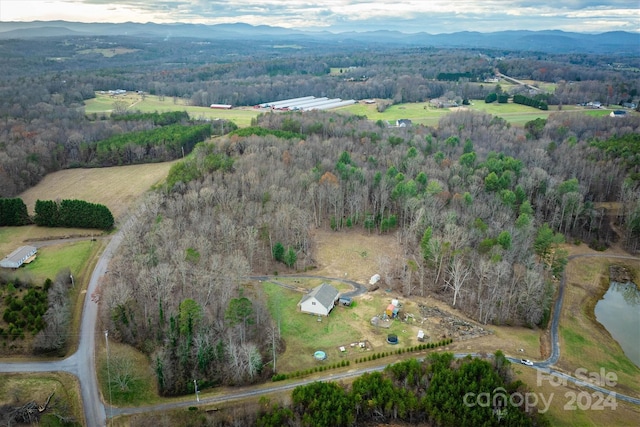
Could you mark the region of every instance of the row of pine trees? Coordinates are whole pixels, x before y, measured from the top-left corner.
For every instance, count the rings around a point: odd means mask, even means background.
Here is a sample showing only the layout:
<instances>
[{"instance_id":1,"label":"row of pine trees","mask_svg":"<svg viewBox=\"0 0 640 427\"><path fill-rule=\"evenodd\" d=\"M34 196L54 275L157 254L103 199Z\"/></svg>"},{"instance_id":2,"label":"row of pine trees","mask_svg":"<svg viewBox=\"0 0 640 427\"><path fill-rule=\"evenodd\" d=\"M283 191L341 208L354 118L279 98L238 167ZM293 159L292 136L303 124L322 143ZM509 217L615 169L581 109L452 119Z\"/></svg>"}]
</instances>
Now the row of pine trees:
<instances>
[{"instance_id":1,"label":"row of pine trees","mask_svg":"<svg viewBox=\"0 0 640 427\"><path fill-rule=\"evenodd\" d=\"M114 218L110 210L105 205L92 203L81 200L70 200L66 199L61 201L45 200L36 200L35 215L32 219L28 213L27 208L23 200L19 198L0 198L0 226L22 226L34 223L39 226L50 227L91 228L107 230L112 228L114 224Z\"/></svg>"}]
</instances>

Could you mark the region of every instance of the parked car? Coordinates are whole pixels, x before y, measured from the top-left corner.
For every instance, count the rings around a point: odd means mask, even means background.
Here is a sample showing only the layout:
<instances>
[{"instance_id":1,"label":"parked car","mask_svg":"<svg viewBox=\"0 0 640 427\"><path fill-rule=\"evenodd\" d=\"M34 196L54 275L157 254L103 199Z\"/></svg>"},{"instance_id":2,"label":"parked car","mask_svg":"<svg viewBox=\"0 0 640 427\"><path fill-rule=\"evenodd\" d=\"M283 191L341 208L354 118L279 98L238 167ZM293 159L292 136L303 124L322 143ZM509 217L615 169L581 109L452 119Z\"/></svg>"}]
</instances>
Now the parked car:
<instances>
[{"instance_id":1,"label":"parked car","mask_svg":"<svg viewBox=\"0 0 640 427\"><path fill-rule=\"evenodd\" d=\"M533 366L533 362L527 359L521 359L520 362L525 365L529 366Z\"/></svg>"}]
</instances>

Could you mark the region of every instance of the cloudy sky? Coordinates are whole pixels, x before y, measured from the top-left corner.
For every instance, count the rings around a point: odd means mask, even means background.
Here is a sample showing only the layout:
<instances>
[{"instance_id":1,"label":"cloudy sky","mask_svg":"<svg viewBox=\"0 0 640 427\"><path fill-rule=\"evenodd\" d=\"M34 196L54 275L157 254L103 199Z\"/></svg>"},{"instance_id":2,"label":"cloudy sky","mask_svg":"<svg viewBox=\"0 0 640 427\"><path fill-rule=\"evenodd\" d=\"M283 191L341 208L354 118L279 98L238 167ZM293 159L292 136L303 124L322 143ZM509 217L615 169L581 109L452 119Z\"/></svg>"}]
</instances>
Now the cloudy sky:
<instances>
[{"instance_id":1,"label":"cloudy sky","mask_svg":"<svg viewBox=\"0 0 640 427\"><path fill-rule=\"evenodd\" d=\"M466 30L486 32L517 29L558 29L568 31L596 33L621 30L640 33L640 0L634 0L443 0L0 0L0 21L64 20L82 22L146 22L169 23L177 22L209 24L242 22L254 25L268 25L311 30L326 30L335 32L386 29L408 32L446 33Z\"/></svg>"}]
</instances>

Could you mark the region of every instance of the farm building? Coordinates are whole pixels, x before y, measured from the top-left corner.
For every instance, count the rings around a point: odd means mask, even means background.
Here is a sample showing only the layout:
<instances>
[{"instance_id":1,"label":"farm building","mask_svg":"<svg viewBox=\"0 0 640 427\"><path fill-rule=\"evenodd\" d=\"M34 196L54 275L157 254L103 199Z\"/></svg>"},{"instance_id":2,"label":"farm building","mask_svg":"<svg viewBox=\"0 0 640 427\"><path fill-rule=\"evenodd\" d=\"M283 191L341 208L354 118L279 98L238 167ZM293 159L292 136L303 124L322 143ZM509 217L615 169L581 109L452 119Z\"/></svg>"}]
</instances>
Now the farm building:
<instances>
[{"instance_id":1,"label":"farm building","mask_svg":"<svg viewBox=\"0 0 640 427\"><path fill-rule=\"evenodd\" d=\"M10 254L0 261L0 267L5 268L11 268L15 269L19 268L22 264L31 262L36 257L37 248L30 246L22 246L14 251Z\"/></svg>"},{"instance_id":2,"label":"farm building","mask_svg":"<svg viewBox=\"0 0 640 427\"><path fill-rule=\"evenodd\" d=\"M215 109L232 109L232 105L226 104L212 104L211 103L210 108Z\"/></svg>"},{"instance_id":3,"label":"farm building","mask_svg":"<svg viewBox=\"0 0 640 427\"><path fill-rule=\"evenodd\" d=\"M339 98L335 98L321 97L317 98L313 96L308 96L306 97L294 98L280 101L276 101L259 104L259 107L264 108L270 108L274 110L291 111L289 110L301 111L305 111L327 109L335 108L355 104L356 100L343 100Z\"/></svg>"},{"instance_id":4,"label":"farm building","mask_svg":"<svg viewBox=\"0 0 640 427\"><path fill-rule=\"evenodd\" d=\"M337 289L327 283L323 283L315 288L304 296L299 303L301 312L318 315L327 316L334 307L336 299L339 293Z\"/></svg>"}]
</instances>

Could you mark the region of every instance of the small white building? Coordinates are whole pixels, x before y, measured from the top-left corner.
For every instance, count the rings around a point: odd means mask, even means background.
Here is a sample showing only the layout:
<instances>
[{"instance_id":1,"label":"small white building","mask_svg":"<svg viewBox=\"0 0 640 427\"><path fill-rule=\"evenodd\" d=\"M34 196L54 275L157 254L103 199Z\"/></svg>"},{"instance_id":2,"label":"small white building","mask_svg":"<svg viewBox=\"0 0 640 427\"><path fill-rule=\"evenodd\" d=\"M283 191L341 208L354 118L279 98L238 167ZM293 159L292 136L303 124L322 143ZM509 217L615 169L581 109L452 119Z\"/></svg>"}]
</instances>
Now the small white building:
<instances>
[{"instance_id":1,"label":"small white building","mask_svg":"<svg viewBox=\"0 0 640 427\"><path fill-rule=\"evenodd\" d=\"M31 262L35 257L38 248L31 246L22 246L14 251L10 254L0 261L0 267L5 268L11 268L15 269L19 268L22 264Z\"/></svg>"},{"instance_id":2,"label":"small white building","mask_svg":"<svg viewBox=\"0 0 640 427\"><path fill-rule=\"evenodd\" d=\"M301 312L317 315L327 316L334 307L337 298L339 293L337 289L327 283L323 283L305 295L301 300L299 304L300 306Z\"/></svg>"}]
</instances>

